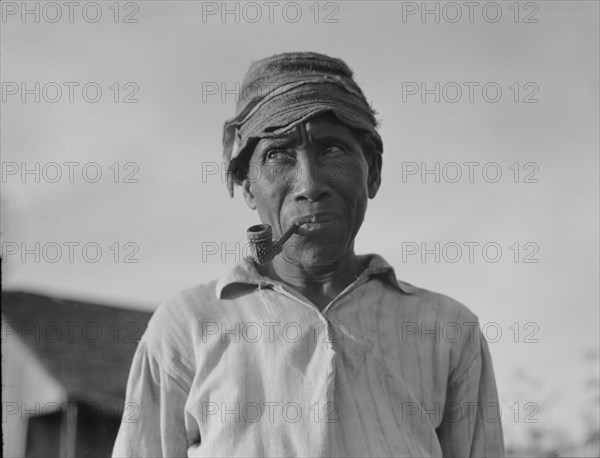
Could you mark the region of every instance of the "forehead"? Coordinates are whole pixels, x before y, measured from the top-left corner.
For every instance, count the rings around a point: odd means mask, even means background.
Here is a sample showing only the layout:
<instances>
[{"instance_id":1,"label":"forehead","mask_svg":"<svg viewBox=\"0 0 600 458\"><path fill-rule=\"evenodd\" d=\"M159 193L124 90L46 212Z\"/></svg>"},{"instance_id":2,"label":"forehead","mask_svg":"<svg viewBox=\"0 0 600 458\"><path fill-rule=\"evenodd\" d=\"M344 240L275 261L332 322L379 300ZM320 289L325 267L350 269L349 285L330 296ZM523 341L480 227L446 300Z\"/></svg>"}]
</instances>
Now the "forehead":
<instances>
[{"instance_id":1,"label":"forehead","mask_svg":"<svg viewBox=\"0 0 600 458\"><path fill-rule=\"evenodd\" d=\"M327 112L315 116L309 119L300 125L306 131L309 139L317 141L322 140L326 140L334 138L348 141L357 142L358 138L353 129L340 122L333 113ZM300 141L299 129L296 127L288 132L276 137L272 137L262 138L259 143L266 143L286 141Z\"/></svg>"}]
</instances>

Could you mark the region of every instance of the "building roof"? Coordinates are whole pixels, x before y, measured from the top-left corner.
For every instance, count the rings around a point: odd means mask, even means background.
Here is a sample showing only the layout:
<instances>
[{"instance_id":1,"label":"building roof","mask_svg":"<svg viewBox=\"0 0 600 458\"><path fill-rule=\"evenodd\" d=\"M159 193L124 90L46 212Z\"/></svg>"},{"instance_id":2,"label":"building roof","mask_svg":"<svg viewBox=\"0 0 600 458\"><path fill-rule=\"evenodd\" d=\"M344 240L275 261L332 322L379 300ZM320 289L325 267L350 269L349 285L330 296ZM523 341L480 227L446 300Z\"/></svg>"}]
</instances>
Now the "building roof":
<instances>
[{"instance_id":1,"label":"building roof","mask_svg":"<svg viewBox=\"0 0 600 458\"><path fill-rule=\"evenodd\" d=\"M54 378L65 387L69 399L105 406L118 406L122 408L130 365L138 342L146 328L151 313L73 300L65 300L24 292L2 292L2 332L18 338L30 349Z\"/></svg>"}]
</instances>

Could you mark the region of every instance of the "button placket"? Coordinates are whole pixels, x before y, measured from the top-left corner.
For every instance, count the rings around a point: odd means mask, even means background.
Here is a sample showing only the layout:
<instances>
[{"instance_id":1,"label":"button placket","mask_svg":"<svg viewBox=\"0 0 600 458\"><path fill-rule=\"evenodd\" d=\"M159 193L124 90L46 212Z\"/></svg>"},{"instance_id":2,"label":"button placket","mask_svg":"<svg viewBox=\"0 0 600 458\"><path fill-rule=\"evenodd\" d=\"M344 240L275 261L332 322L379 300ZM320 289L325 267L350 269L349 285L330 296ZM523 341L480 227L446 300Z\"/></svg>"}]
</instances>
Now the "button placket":
<instances>
[{"instance_id":1,"label":"button placket","mask_svg":"<svg viewBox=\"0 0 600 458\"><path fill-rule=\"evenodd\" d=\"M357 288L367 282L372 272L366 270L353 282L337 296L321 311L313 304L304 300L288 291L281 285L277 283L267 283L275 291L302 304L307 307L316 314L320 323L324 326L324 330L327 334L325 342L320 342L321 337L317 328L318 341L315 343L325 343L327 349L336 353L341 348L335 348L342 345L342 335L336 331L335 326L328 316L332 308L336 305L344 298L349 295ZM313 326L309 323L309 329Z\"/></svg>"},{"instance_id":2,"label":"button placket","mask_svg":"<svg viewBox=\"0 0 600 458\"><path fill-rule=\"evenodd\" d=\"M320 325L316 329L314 326L318 323L309 323L308 329L314 329L316 333L315 337L317 345L321 344L325 344L327 350L335 352L335 348L333 346L330 338L331 326L329 321L325 315L313 304L302 300L298 297L292 294L284 288L278 285L274 288L282 294L289 298L293 299L298 302L309 308L317 318ZM321 333L321 327L327 334L327 338L324 339Z\"/></svg>"}]
</instances>

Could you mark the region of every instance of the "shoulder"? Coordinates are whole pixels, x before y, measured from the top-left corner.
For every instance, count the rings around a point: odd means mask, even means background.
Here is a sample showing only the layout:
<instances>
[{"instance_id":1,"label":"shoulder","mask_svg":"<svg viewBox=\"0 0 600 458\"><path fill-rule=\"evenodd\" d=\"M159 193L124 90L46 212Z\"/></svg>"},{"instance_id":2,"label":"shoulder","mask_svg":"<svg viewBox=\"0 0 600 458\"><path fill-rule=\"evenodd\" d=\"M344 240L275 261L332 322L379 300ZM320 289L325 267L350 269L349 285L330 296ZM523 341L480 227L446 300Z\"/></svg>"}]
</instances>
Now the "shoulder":
<instances>
[{"instance_id":1,"label":"shoulder","mask_svg":"<svg viewBox=\"0 0 600 458\"><path fill-rule=\"evenodd\" d=\"M405 286L407 294L403 295L403 300L401 304L402 314L401 332L404 340L431 346L444 354L451 368L455 367L462 363L470 361L479 353L483 338L479 326L479 320L476 314L464 304L449 296L423 288L418 287L399 281L400 287Z\"/></svg>"},{"instance_id":2,"label":"shoulder","mask_svg":"<svg viewBox=\"0 0 600 458\"><path fill-rule=\"evenodd\" d=\"M409 305L417 310L419 315L425 318L429 317L438 320L442 320L450 322L461 320L468 323L478 323L478 316L469 308L464 304L453 298L444 294L427 289L415 286L401 280L397 280L401 290L406 292L406 301Z\"/></svg>"},{"instance_id":3,"label":"shoulder","mask_svg":"<svg viewBox=\"0 0 600 458\"><path fill-rule=\"evenodd\" d=\"M197 285L193 287L185 289L179 292L166 301L162 302L153 314L148 326L148 332L144 337L148 339L158 334L162 337L177 337L173 333L189 328L195 320L200 319L204 313L210 312L215 306L218 301L216 294L216 280L208 283Z\"/></svg>"},{"instance_id":4,"label":"shoulder","mask_svg":"<svg viewBox=\"0 0 600 458\"><path fill-rule=\"evenodd\" d=\"M398 278L394 267L379 254L373 253L359 256L359 261L366 264L368 270L373 274L377 274L382 281L378 285L386 285L386 289L393 290L400 295L400 313L405 312L405 318L413 317L425 320L451 320L462 319L470 322L477 321L477 317L470 309L460 302L449 296L413 285Z\"/></svg>"},{"instance_id":5,"label":"shoulder","mask_svg":"<svg viewBox=\"0 0 600 458\"><path fill-rule=\"evenodd\" d=\"M181 291L159 305L153 314L141 339L141 343L155 360L168 371L170 366L175 371L194 371L194 348L203 322L209 317L214 317L219 301L216 295L216 280L207 283L198 285Z\"/></svg>"}]
</instances>

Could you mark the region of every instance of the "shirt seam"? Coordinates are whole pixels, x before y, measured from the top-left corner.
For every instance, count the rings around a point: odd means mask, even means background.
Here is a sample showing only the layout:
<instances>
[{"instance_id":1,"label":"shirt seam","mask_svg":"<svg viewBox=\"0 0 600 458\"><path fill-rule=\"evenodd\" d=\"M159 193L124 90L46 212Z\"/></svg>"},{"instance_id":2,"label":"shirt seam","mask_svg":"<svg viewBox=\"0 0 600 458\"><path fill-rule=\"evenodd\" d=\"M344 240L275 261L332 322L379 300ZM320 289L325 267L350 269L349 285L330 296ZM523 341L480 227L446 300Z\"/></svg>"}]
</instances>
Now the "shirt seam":
<instances>
[{"instance_id":1,"label":"shirt seam","mask_svg":"<svg viewBox=\"0 0 600 458\"><path fill-rule=\"evenodd\" d=\"M150 348L149 344L142 340L139 344L139 347L149 360L151 360L168 376L185 392L188 393L191 386L191 379L188 381L181 381L178 376L174 374L161 363L158 357L154 355ZM189 370L190 369L184 362L184 366ZM185 383L189 386L184 386ZM183 362L183 358L181 361Z\"/></svg>"},{"instance_id":2,"label":"shirt seam","mask_svg":"<svg viewBox=\"0 0 600 458\"><path fill-rule=\"evenodd\" d=\"M452 380L449 382L448 387L450 390L454 390L455 386L459 384L459 383L465 376L465 375L469 373L472 367L475 363L477 359L477 357L481 354L481 350L479 348L479 351L474 351L474 353L467 365L467 367L461 372L459 376L457 376Z\"/></svg>"}]
</instances>

